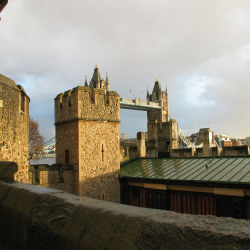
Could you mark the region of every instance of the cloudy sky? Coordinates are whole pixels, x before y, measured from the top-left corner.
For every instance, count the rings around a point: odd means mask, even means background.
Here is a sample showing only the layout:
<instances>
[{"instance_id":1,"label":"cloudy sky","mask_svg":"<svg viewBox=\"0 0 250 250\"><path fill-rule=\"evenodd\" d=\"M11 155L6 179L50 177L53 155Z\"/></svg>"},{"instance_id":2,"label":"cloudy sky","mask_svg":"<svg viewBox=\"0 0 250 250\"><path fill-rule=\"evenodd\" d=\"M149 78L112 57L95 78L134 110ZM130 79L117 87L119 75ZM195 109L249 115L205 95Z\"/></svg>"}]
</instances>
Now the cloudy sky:
<instances>
[{"instance_id":1,"label":"cloudy sky","mask_svg":"<svg viewBox=\"0 0 250 250\"><path fill-rule=\"evenodd\" d=\"M123 1L117 0L45 0L41 1L27 0L11 0L0 15L0 73L12 79L18 84L22 85L31 99L30 108L30 116L39 121L41 134L48 139L54 137L54 99L57 94L79 85L84 85L85 73L91 81L96 61L103 79L108 70L111 90L117 91L121 97L129 98L132 89L131 96L145 100L147 86L152 91L155 80L157 76L163 89L168 88L170 113L177 121L185 136L198 132L200 127L209 127L217 134L227 134L231 137L243 138L250 135L250 119L249 110L250 86L250 1L240 0L130 0ZM126 132L129 137L135 137L138 131L147 131L146 112L139 111L121 110L120 132Z\"/></svg>"}]
</instances>

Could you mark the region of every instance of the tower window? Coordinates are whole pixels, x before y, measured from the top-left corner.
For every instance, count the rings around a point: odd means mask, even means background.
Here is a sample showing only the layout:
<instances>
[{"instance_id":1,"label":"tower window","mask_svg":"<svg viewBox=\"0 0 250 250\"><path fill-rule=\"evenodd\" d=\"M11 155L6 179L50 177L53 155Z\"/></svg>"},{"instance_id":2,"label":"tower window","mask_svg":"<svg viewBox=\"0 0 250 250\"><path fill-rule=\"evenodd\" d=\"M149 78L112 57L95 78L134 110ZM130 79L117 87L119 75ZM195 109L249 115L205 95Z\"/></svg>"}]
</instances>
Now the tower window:
<instances>
[{"instance_id":1,"label":"tower window","mask_svg":"<svg viewBox=\"0 0 250 250\"><path fill-rule=\"evenodd\" d=\"M69 150L65 150L65 165L68 165L69 163Z\"/></svg>"},{"instance_id":2,"label":"tower window","mask_svg":"<svg viewBox=\"0 0 250 250\"><path fill-rule=\"evenodd\" d=\"M25 111L25 95L22 91L21 94L21 100L20 107L23 112Z\"/></svg>"},{"instance_id":3,"label":"tower window","mask_svg":"<svg viewBox=\"0 0 250 250\"><path fill-rule=\"evenodd\" d=\"M102 151L101 149L102 157L102 161L104 161L104 145L102 143Z\"/></svg>"}]
</instances>

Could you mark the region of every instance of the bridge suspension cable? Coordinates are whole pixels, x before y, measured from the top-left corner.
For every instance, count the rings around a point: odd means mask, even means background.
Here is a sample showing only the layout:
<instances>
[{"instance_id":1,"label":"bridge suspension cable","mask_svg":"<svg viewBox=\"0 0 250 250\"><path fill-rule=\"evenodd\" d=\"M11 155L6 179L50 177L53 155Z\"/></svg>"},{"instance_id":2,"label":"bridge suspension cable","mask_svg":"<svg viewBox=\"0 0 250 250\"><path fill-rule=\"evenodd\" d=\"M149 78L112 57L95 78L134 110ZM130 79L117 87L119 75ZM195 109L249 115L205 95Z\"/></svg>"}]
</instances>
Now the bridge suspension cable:
<instances>
[{"instance_id":1,"label":"bridge suspension cable","mask_svg":"<svg viewBox=\"0 0 250 250\"><path fill-rule=\"evenodd\" d=\"M184 145L185 145L184 147L189 148L201 148L203 147L203 143L201 143L198 145L196 145L196 142L198 138L197 138L192 142L189 141L181 131L180 127L179 129L178 127L178 136L181 140ZM220 151L222 150L219 146L215 140L214 139L213 144L215 144L217 148L218 147ZM179 144L179 148L183 148L183 147L183 146ZM172 119L171 115L169 114L170 119Z\"/></svg>"},{"instance_id":2,"label":"bridge suspension cable","mask_svg":"<svg viewBox=\"0 0 250 250\"><path fill-rule=\"evenodd\" d=\"M53 154L55 154L56 150L56 141L54 136L53 138L44 143L44 151L46 155Z\"/></svg>"}]
</instances>

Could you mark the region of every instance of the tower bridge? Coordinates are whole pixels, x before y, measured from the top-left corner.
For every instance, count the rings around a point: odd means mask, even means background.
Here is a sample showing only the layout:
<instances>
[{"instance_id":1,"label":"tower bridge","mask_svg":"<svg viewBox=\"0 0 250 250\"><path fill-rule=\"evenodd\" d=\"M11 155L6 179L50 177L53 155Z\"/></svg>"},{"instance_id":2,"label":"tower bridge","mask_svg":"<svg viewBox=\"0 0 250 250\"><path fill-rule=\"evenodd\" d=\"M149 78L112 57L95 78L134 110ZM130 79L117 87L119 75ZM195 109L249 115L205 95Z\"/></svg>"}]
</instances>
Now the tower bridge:
<instances>
[{"instance_id":1,"label":"tower bridge","mask_svg":"<svg viewBox=\"0 0 250 250\"><path fill-rule=\"evenodd\" d=\"M161 107L160 103L148 101L142 101L138 98L133 99L121 98L120 99L120 108L123 109L127 109L145 111L159 110L162 108ZM54 137L44 143L44 147L45 157L51 157L55 156L56 150L56 142L55 137ZM178 146L180 147L193 148L199 148L203 147L203 143L196 145L197 144L191 142L187 139L185 137L180 128L178 128L178 138L180 138L183 144ZM170 119L171 117L169 113Z\"/></svg>"},{"instance_id":2,"label":"tower bridge","mask_svg":"<svg viewBox=\"0 0 250 250\"><path fill-rule=\"evenodd\" d=\"M127 109L143 111L147 111L148 123L148 136L150 142L150 146L157 146L160 152L169 152L170 138L170 133L175 133L174 139L175 143L175 148L194 148L194 149L203 147L203 143L196 145L195 142L190 142L184 135L178 127L177 122L171 118L169 111L168 93L167 88L162 92L161 85L158 79L156 78L152 93L150 95L148 90L147 92L146 101L141 101L138 97L134 99L120 98L120 109ZM89 84L88 84L86 76L85 81L85 87L88 87L91 91L94 89L99 89L104 90L105 94L109 89L110 85L109 83L108 74L106 74L106 81L102 79L97 65L96 64L93 76ZM56 141L55 136L44 144L44 149L46 157L50 157L56 154ZM69 91L65 91L64 95L69 95ZM174 121L172 125L170 125L170 121ZM178 144L179 138L182 143ZM217 142L212 142L215 144ZM164 133L161 131L165 131Z\"/></svg>"}]
</instances>

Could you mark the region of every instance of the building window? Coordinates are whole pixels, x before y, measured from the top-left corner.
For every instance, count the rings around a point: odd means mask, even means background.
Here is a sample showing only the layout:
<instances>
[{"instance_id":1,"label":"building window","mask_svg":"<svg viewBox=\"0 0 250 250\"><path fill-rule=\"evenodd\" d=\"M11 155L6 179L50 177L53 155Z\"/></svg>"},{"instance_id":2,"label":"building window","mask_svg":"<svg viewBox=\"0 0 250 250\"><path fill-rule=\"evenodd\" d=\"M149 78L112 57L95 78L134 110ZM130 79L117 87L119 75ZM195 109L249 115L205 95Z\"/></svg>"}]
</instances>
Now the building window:
<instances>
[{"instance_id":1,"label":"building window","mask_svg":"<svg viewBox=\"0 0 250 250\"><path fill-rule=\"evenodd\" d=\"M102 161L104 161L104 145L102 143L102 151L101 149L102 155Z\"/></svg>"},{"instance_id":2,"label":"building window","mask_svg":"<svg viewBox=\"0 0 250 250\"><path fill-rule=\"evenodd\" d=\"M99 150L100 154L100 162L103 163L105 162L106 154L106 145L104 140L101 140L99 145L100 149L99 147L100 152Z\"/></svg>"},{"instance_id":3,"label":"building window","mask_svg":"<svg viewBox=\"0 0 250 250\"><path fill-rule=\"evenodd\" d=\"M65 165L68 165L69 163L69 150L65 150Z\"/></svg>"},{"instance_id":4,"label":"building window","mask_svg":"<svg viewBox=\"0 0 250 250\"><path fill-rule=\"evenodd\" d=\"M20 102L21 100L20 107L21 111L25 112L25 95L21 90L21 98Z\"/></svg>"}]
</instances>

